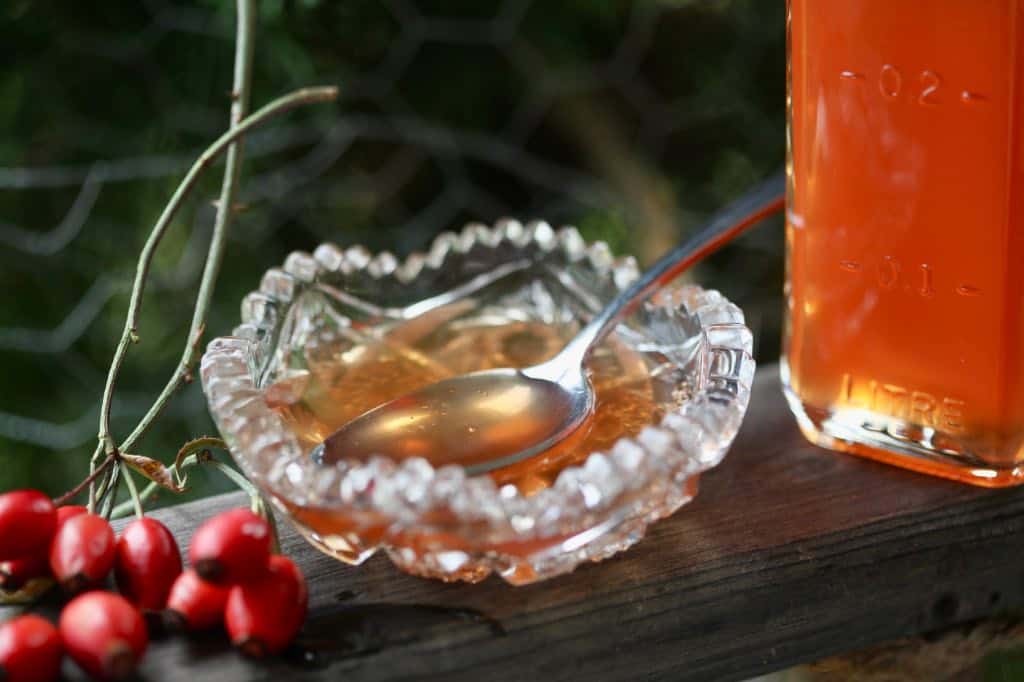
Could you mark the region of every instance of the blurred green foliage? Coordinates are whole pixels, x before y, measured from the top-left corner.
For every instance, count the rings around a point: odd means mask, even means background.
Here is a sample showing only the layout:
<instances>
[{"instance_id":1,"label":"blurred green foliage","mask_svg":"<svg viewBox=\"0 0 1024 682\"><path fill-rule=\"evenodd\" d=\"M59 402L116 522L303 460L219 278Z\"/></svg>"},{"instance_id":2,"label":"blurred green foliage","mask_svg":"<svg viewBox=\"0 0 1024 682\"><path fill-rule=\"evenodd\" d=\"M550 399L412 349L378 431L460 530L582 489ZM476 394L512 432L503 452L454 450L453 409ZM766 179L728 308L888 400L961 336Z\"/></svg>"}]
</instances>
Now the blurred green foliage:
<instances>
[{"instance_id":1,"label":"blurred green foliage","mask_svg":"<svg viewBox=\"0 0 1024 682\"><path fill-rule=\"evenodd\" d=\"M577 224L588 239L606 239L615 251L648 260L685 234L699 218L782 163L784 152L784 3L749 0L392 0L260 0L253 95L254 105L302 85L339 84L344 92L340 103L296 113L249 138L242 197L247 209L236 222L208 327L208 338L232 329L242 296L257 285L260 274L295 249L310 250L319 242L358 243L403 254L425 247L439 231L506 215ZM0 10L0 238L0 355L7 389L0 396L0 489L31 484L57 494L82 477L93 444L102 380L121 327L132 273L141 244L188 162L225 127L233 57L234 3L223 0L159 0L80 3L8 0ZM211 172L161 248L143 311L140 344L130 350L115 406L115 428L123 437L164 384L181 352L212 220L219 177ZM744 305L766 362L777 355L781 312L782 236L778 222L742 239L702 267L695 276ZM183 392L137 450L168 461L182 442L212 429L197 385ZM227 487L214 474L196 475L192 495Z\"/></svg>"},{"instance_id":2,"label":"blurred green foliage","mask_svg":"<svg viewBox=\"0 0 1024 682\"><path fill-rule=\"evenodd\" d=\"M1024 678L1024 648L1018 647L991 653L985 657L981 665L981 671L984 682L1018 682Z\"/></svg>"}]
</instances>

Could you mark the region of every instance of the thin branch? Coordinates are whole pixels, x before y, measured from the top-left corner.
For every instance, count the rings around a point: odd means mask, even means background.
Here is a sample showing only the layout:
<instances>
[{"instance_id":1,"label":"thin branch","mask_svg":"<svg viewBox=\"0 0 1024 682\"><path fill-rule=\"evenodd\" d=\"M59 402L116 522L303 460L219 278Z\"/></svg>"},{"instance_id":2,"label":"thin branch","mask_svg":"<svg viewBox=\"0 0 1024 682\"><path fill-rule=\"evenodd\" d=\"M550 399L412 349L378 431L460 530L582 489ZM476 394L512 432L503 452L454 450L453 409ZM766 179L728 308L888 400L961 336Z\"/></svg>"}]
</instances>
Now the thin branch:
<instances>
[{"instance_id":1,"label":"thin branch","mask_svg":"<svg viewBox=\"0 0 1024 682\"><path fill-rule=\"evenodd\" d=\"M212 436L202 436L186 443L179 449L174 462L175 475L178 479L179 484L183 484L181 477L181 471L182 463L188 456L206 451L209 460L209 448L216 448L227 452L229 449L226 443L220 438Z\"/></svg>"},{"instance_id":2,"label":"thin branch","mask_svg":"<svg viewBox=\"0 0 1024 682\"><path fill-rule=\"evenodd\" d=\"M122 449L130 449L141 438L156 419L166 407L171 397L182 385L191 381L191 365L193 358L201 343L205 326L201 326L190 339L182 358L164 388L131 433L122 444Z\"/></svg>"},{"instance_id":3,"label":"thin branch","mask_svg":"<svg viewBox=\"0 0 1024 682\"><path fill-rule=\"evenodd\" d=\"M108 455L106 459L95 469L80 483L64 494L53 500L54 506L62 506L71 500L83 491L87 486L91 487L96 480L116 458L112 455Z\"/></svg>"},{"instance_id":4,"label":"thin branch","mask_svg":"<svg viewBox=\"0 0 1024 682\"><path fill-rule=\"evenodd\" d=\"M100 500L102 500L100 515L109 520L111 517L111 513L115 506L118 495L118 487L120 480L121 467L117 466L111 466L109 470L110 474L107 480L105 490L100 496Z\"/></svg>"},{"instance_id":5,"label":"thin branch","mask_svg":"<svg viewBox=\"0 0 1024 682\"><path fill-rule=\"evenodd\" d=\"M117 344L103 391L97 447L90 461L91 474L73 493L89 487L89 510L101 505L104 516L119 515L129 504L140 518L143 514L143 503L160 488L154 479L140 494L126 462L120 461L119 453L132 447L162 412L175 392L184 384L192 381L192 369L203 340L207 315L222 263L241 172L244 134L275 116L300 105L331 100L337 97L337 87L327 87L302 89L273 101L250 116L246 116L250 97L255 19L254 0L236 0L237 15L234 71L229 130L204 151L190 168L171 197L144 244L137 266L123 332ZM178 365L166 385L131 433L119 446L111 435L110 420L114 391L129 345L139 341L138 324L145 287L155 253L180 208L202 173L220 154L226 152L226 162L214 227L185 347ZM175 461L175 475L181 477L181 468L212 459L206 447L225 447L220 439L206 438L190 442L180 451ZM118 477L124 478L131 497L128 503L116 505ZM231 479L254 494L251 484L235 472L214 462ZM104 470L107 474L98 490L95 482ZM104 452L108 458L99 464Z\"/></svg>"},{"instance_id":6,"label":"thin branch","mask_svg":"<svg viewBox=\"0 0 1024 682\"><path fill-rule=\"evenodd\" d=\"M222 263L233 212L242 165L244 138L238 138L237 142L229 146L226 153L224 177L220 197L217 205L215 222L188 336L189 340L175 371L151 409L125 441L122 447L131 448L166 405L166 400L182 383L190 380L191 369L202 343L206 319ZM253 41L256 13L253 7L253 0L237 0L236 48L230 120L230 130L237 128L248 112L250 96L253 53Z\"/></svg>"},{"instance_id":7,"label":"thin branch","mask_svg":"<svg viewBox=\"0 0 1024 682\"><path fill-rule=\"evenodd\" d=\"M88 483L89 490L88 495L87 509L91 513L95 513L97 501L95 479L93 475L97 469L96 464L98 458L102 455L104 448L104 442L99 441L90 462L91 473L89 477L93 479Z\"/></svg>"},{"instance_id":8,"label":"thin branch","mask_svg":"<svg viewBox=\"0 0 1024 682\"><path fill-rule=\"evenodd\" d=\"M153 481L151 481L139 492L138 497L140 504L145 505L155 493L163 489L160 485ZM110 517L114 519L124 517L134 512L134 500L129 500L113 508ZM181 464L181 468L186 468L196 464L199 460L198 455L193 455L185 459Z\"/></svg>"},{"instance_id":9,"label":"thin branch","mask_svg":"<svg viewBox=\"0 0 1024 682\"><path fill-rule=\"evenodd\" d=\"M281 554L279 534L275 517L267 501L260 493L255 496L251 496L250 505L251 510L265 519L271 531L271 554Z\"/></svg>"},{"instance_id":10,"label":"thin branch","mask_svg":"<svg viewBox=\"0 0 1024 682\"><path fill-rule=\"evenodd\" d=\"M219 470L238 487L249 495L252 500L262 501L261 493L252 482L248 480L245 476L224 463L213 459L210 463Z\"/></svg>"},{"instance_id":11,"label":"thin branch","mask_svg":"<svg viewBox=\"0 0 1024 682\"><path fill-rule=\"evenodd\" d=\"M208 451L203 451L194 453L184 458L180 463L178 467L179 471L187 469L197 465L210 462L216 462L209 455ZM138 492L138 498L141 505L145 505L157 492L164 489L159 484L154 481L150 481L142 490ZM111 513L111 518L121 518L134 512L134 500L128 500L121 504L114 507Z\"/></svg>"},{"instance_id":12,"label":"thin branch","mask_svg":"<svg viewBox=\"0 0 1024 682\"><path fill-rule=\"evenodd\" d=\"M174 472L179 484L184 486L187 481L187 476L183 475L183 471L195 465L214 461L208 448L213 447L227 451L227 446L224 441L216 437L205 436L193 440L185 444L179 451L174 464ZM151 497L163 488L155 481L150 481L139 494L140 503L144 505ZM117 518L131 514L134 506L132 501L128 501L113 509L112 518Z\"/></svg>"},{"instance_id":13,"label":"thin branch","mask_svg":"<svg viewBox=\"0 0 1024 682\"><path fill-rule=\"evenodd\" d=\"M125 481L129 490L130 501L133 506L136 516L140 519L144 517L144 513L138 490L134 481L132 474L127 465L124 461L120 461L119 464Z\"/></svg>"},{"instance_id":14,"label":"thin branch","mask_svg":"<svg viewBox=\"0 0 1024 682\"><path fill-rule=\"evenodd\" d=\"M225 133L206 150L192 166L166 206L142 250L133 286L126 323L114 355L104 390L98 438L104 443L104 450L108 454L118 451L110 432L110 414L114 390L129 344L138 341L137 328L143 292L155 251L178 210L203 171L234 142L246 133L276 116L301 105L332 100L337 97L337 87L304 88L277 99L243 120L235 127ZM154 405L133 432L133 437L125 441L126 448L142 434L163 408L186 374L179 368L174 377L157 399ZM197 341L192 337L190 345Z\"/></svg>"},{"instance_id":15,"label":"thin branch","mask_svg":"<svg viewBox=\"0 0 1024 682\"><path fill-rule=\"evenodd\" d=\"M100 479L96 496L96 503L90 507L93 513L101 513L97 510L106 509L110 507L110 497L117 497L117 492L115 488L119 480L120 467L116 466L109 466L107 475Z\"/></svg>"}]
</instances>

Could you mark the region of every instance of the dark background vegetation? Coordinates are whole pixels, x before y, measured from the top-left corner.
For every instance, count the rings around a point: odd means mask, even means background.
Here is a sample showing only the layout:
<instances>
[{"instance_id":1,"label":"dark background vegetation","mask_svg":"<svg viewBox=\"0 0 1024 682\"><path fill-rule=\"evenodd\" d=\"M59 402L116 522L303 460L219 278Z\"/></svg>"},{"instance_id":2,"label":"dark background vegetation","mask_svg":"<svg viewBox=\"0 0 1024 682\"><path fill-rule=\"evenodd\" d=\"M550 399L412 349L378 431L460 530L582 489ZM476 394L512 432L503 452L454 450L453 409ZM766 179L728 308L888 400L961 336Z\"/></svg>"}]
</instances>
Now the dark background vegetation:
<instances>
[{"instance_id":1,"label":"dark background vegetation","mask_svg":"<svg viewBox=\"0 0 1024 682\"><path fill-rule=\"evenodd\" d=\"M238 301L293 249L311 250L323 240L392 250L401 255L427 247L438 232L507 215L574 224L588 237L649 262L693 228L704 215L780 165L784 155L784 3L753 0L393 0L261 0L255 54L254 107L304 84L339 84L341 101L288 116L249 138L241 199L249 208L236 220L206 337L227 333L238 320ZM234 3L227 0L115 0L93 3L5 0L0 7L0 348L4 389L0 394L0 489L34 485L57 495L83 476L95 441L98 407L107 366L124 320L130 281L141 244L186 167L226 126L233 57ZM115 406L114 430L123 438L159 391L181 354L221 179L211 172L163 243L143 309L141 343L130 350ZM779 353L783 239L777 219L701 266L692 277L723 292L744 307L757 338L759 360L770 363ZM213 431L197 384L182 393L137 451L168 461L186 439ZM220 478L200 472L193 477L193 496L227 486Z\"/></svg>"}]
</instances>

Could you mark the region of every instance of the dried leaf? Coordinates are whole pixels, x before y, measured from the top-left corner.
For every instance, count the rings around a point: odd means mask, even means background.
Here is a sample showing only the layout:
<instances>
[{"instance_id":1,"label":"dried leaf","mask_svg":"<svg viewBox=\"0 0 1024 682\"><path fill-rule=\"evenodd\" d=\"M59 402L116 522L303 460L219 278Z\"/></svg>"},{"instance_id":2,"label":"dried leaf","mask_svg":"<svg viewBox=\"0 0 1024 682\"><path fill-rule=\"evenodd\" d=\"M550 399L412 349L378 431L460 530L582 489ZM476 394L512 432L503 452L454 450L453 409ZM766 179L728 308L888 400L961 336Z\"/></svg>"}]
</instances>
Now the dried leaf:
<instances>
[{"instance_id":1,"label":"dried leaf","mask_svg":"<svg viewBox=\"0 0 1024 682\"><path fill-rule=\"evenodd\" d=\"M177 493L185 492L186 488L179 485L175 480L170 469L160 462L144 456L127 454L122 454L121 459L131 468L162 487Z\"/></svg>"},{"instance_id":2,"label":"dried leaf","mask_svg":"<svg viewBox=\"0 0 1024 682\"><path fill-rule=\"evenodd\" d=\"M53 587L56 584L52 578L44 577L34 578L25 583L19 590L9 592L0 590L0 605L21 605L30 604L36 601Z\"/></svg>"}]
</instances>

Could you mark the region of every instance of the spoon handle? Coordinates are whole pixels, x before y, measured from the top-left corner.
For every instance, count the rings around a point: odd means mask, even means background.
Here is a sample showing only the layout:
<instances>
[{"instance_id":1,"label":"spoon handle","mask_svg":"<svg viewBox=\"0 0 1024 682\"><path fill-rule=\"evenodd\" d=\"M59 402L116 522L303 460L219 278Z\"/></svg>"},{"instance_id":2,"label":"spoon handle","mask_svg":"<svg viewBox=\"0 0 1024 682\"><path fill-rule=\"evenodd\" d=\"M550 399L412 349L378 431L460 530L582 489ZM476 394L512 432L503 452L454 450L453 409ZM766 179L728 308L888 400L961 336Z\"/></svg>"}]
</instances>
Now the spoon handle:
<instances>
[{"instance_id":1,"label":"spoon handle","mask_svg":"<svg viewBox=\"0 0 1024 682\"><path fill-rule=\"evenodd\" d=\"M560 354L561 358L578 358L577 362L582 362L593 348L626 316L640 303L655 291L712 252L764 218L782 209L785 201L785 171L780 170L725 207L716 212L700 230L660 259L628 288L617 296L574 337Z\"/></svg>"}]
</instances>

